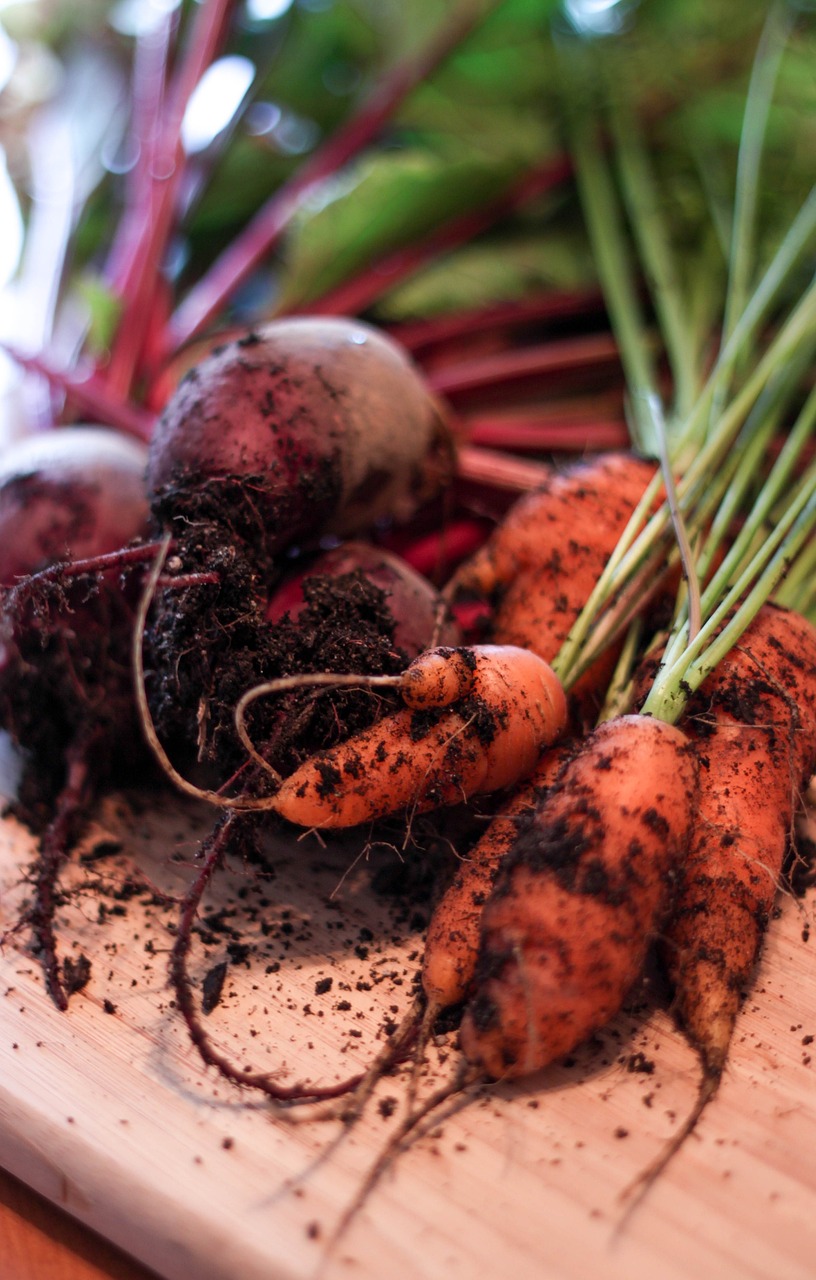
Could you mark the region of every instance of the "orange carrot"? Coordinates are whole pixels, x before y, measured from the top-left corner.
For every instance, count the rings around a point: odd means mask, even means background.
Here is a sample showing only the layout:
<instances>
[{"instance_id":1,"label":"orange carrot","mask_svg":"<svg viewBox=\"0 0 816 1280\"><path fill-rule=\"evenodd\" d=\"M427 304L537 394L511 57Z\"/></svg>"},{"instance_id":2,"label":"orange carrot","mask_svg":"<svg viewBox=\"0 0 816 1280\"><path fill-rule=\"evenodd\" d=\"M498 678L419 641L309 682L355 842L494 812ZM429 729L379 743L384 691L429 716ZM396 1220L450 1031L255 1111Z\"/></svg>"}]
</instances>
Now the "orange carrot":
<instances>
[{"instance_id":1,"label":"orange carrot","mask_svg":"<svg viewBox=\"0 0 816 1280\"><path fill-rule=\"evenodd\" d=\"M313 756L283 782L274 800L274 809L285 818L304 827L325 828L350 826L405 809L421 811L512 785L532 772L544 747L559 737L566 724L566 700L562 687L549 666L534 654L511 646L483 646L471 648L431 650L417 658L398 681L406 707L331 750Z\"/></svg>"},{"instance_id":2,"label":"orange carrot","mask_svg":"<svg viewBox=\"0 0 816 1280\"><path fill-rule=\"evenodd\" d=\"M706 1074L717 1085L724 1066L741 999L752 973L780 883L801 791L816 768L816 630L798 614L766 605L728 656L720 662L689 706L687 726L701 761L697 820L665 946L668 968L676 990L677 1012L701 1055Z\"/></svg>"},{"instance_id":3,"label":"orange carrot","mask_svg":"<svg viewBox=\"0 0 816 1280\"><path fill-rule=\"evenodd\" d=\"M588 599L619 538L655 473L655 465L626 452L604 454L554 474L544 486L520 499L482 549L459 569L445 591L451 597L472 593L489 599L493 608L491 636L496 642L521 646L552 662ZM576 703L594 702L594 695L607 683L616 655L603 656L578 682L571 693Z\"/></svg>"},{"instance_id":4,"label":"orange carrot","mask_svg":"<svg viewBox=\"0 0 816 1280\"><path fill-rule=\"evenodd\" d=\"M571 760L505 861L499 881L483 915L481 951L476 974L477 989L467 1009L461 1031L462 1052L479 1071L492 1078L523 1075L543 1067L570 1051L617 1012L641 970L646 953L667 909L677 865L685 850L691 829L696 761L683 732L650 717L628 716L604 723L587 738L582 750Z\"/></svg>"},{"instance_id":5,"label":"orange carrot","mask_svg":"<svg viewBox=\"0 0 816 1280\"><path fill-rule=\"evenodd\" d=\"M428 1021L440 1010L459 1003L465 999L474 978L483 912L503 862L516 840L522 823L532 815L569 755L570 747L554 747L545 754L526 784L501 807L483 834L461 863L452 881L434 908L426 936L422 973L422 984L429 1008Z\"/></svg>"}]
</instances>

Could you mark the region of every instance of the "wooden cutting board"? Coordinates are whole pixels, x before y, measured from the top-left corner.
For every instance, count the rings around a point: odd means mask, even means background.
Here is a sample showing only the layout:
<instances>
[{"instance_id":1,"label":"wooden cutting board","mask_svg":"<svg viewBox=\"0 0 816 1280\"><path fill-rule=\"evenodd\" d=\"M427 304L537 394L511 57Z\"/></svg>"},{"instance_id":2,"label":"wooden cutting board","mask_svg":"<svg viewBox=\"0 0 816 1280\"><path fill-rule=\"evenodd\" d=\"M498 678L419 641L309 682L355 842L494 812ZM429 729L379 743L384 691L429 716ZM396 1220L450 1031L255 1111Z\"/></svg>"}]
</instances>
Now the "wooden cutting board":
<instances>
[{"instance_id":1,"label":"wooden cutting board","mask_svg":"<svg viewBox=\"0 0 816 1280\"><path fill-rule=\"evenodd\" d=\"M159 895L183 891L211 816L183 801L134 794L107 804L84 854L63 876L70 893L58 912L61 952L90 959L91 979L61 1015L49 1001L23 933L7 933L0 957L0 1159L6 1168L170 1280L288 1280L395 1277L564 1280L705 1277L804 1280L816 1272L816 941L806 941L816 895L782 902L754 989L744 1009L727 1078L698 1130L633 1215L625 1217L620 1194L673 1132L695 1097L697 1062L674 1027L654 982L636 993L630 1009L572 1061L518 1086L477 1092L399 1159L373 1191L339 1242L332 1233L396 1124L408 1082L404 1072L386 1079L362 1120L348 1131L328 1120L290 1124L256 1095L239 1092L202 1067L166 987L166 957L177 910ZM220 877L205 905L192 970L196 984L219 962L228 965L221 1001L205 1021L212 1038L238 1063L281 1072L284 1079L338 1080L368 1061L411 1000L426 908L421 870L435 854L345 843L326 849L312 837L270 851L267 866L236 866ZM0 933L13 929L23 901L32 839L13 820L0 823ZM433 1046L421 1085L424 1091L449 1077L456 1063L452 1032Z\"/></svg>"}]
</instances>

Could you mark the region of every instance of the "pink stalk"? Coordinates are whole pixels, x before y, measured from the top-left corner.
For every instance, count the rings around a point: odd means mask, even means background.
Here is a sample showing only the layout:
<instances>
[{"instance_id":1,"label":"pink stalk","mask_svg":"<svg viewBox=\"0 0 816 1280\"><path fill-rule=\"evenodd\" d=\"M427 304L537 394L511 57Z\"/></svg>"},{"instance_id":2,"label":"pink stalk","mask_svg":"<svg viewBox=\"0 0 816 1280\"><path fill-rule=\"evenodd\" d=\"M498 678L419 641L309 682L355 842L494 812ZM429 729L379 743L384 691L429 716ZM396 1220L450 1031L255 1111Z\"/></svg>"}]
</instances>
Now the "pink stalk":
<instances>
[{"instance_id":1,"label":"pink stalk","mask_svg":"<svg viewBox=\"0 0 816 1280\"><path fill-rule=\"evenodd\" d=\"M568 375L619 368L618 348L611 334L579 336L483 356L476 360L467 361L429 373L428 381L436 393L450 397L521 383L549 385Z\"/></svg>"},{"instance_id":2,"label":"pink stalk","mask_svg":"<svg viewBox=\"0 0 816 1280\"><path fill-rule=\"evenodd\" d=\"M517 328L531 324L595 316L603 313L603 298L597 287L567 291L553 290L472 309L455 311L390 325L389 332L401 345L421 358L425 348L456 341L477 334Z\"/></svg>"},{"instance_id":3,"label":"pink stalk","mask_svg":"<svg viewBox=\"0 0 816 1280\"><path fill-rule=\"evenodd\" d=\"M235 0L205 0L198 10L187 50L170 86L159 132L149 150L150 170L142 177L145 184L144 215L141 232L133 243L127 268L122 272L120 285L124 308L109 366L108 376L112 389L129 390L139 359L162 268L166 248L173 226L178 190L184 171L184 156L181 138L183 117L192 92L215 56L226 34L228 19ZM162 90L157 80L152 87L154 94Z\"/></svg>"},{"instance_id":4,"label":"pink stalk","mask_svg":"<svg viewBox=\"0 0 816 1280\"><path fill-rule=\"evenodd\" d=\"M135 150L135 161L127 176L125 207L116 230L106 266L106 278L113 292L120 297L127 296L130 276L139 257L139 249L150 214L152 191L151 171L156 140L162 116L172 32L175 24L176 12L162 13L145 34L138 38L135 45L130 98L131 102L129 143Z\"/></svg>"},{"instance_id":5,"label":"pink stalk","mask_svg":"<svg viewBox=\"0 0 816 1280\"><path fill-rule=\"evenodd\" d=\"M387 73L360 107L342 127L319 148L297 173L272 196L190 292L170 320L166 337L166 355L170 355L198 334L257 265L278 242L295 215L312 193L374 138L391 118L406 96L442 62L486 14L489 5L471 3L443 25L419 56L401 61Z\"/></svg>"},{"instance_id":6,"label":"pink stalk","mask_svg":"<svg viewBox=\"0 0 816 1280\"><path fill-rule=\"evenodd\" d=\"M566 407L559 406L554 410L482 414L463 418L463 428L469 444L483 448L539 452L546 451L602 450L627 447L629 435L623 416L604 418L598 414L583 416L570 412Z\"/></svg>"},{"instance_id":7,"label":"pink stalk","mask_svg":"<svg viewBox=\"0 0 816 1280\"><path fill-rule=\"evenodd\" d=\"M539 486L551 474L549 466L534 461L518 459L495 450L488 450L466 445L458 452L457 477L462 480L520 493Z\"/></svg>"},{"instance_id":8,"label":"pink stalk","mask_svg":"<svg viewBox=\"0 0 816 1280\"><path fill-rule=\"evenodd\" d=\"M91 422L117 428L141 440L148 441L151 437L155 419L153 415L136 405L111 392L98 374L92 372L84 378L80 372L54 368L48 364L44 357L19 351L7 343L0 343L0 347L22 368L46 378L52 387L61 392L69 403Z\"/></svg>"},{"instance_id":9,"label":"pink stalk","mask_svg":"<svg viewBox=\"0 0 816 1280\"><path fill-rule=\"evenodd\" d=\"M485 207L458 216L423 239L416 245L403 248L371 264L356 276L319 298L296 306L292 311L328 315L353 315L363 311L402 279L413 274L427 262L468 243L495 223L528 201L549 191L569 178L573 167L566 156L557 156L516 181L510 191L493 200Z\"/></svg>"}]
</instances>

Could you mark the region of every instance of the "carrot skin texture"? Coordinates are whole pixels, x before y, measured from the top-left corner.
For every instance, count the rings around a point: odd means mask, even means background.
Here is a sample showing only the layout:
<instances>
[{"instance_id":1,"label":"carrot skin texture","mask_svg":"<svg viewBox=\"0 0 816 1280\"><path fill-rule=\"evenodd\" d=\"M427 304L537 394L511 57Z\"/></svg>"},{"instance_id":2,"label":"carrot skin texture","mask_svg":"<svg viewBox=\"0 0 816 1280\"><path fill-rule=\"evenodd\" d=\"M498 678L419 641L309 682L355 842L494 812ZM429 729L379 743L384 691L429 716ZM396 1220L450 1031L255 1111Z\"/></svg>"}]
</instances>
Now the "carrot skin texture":
<instances>
[{"instance_id":1,"label":"carrot skin texture","mask_svg":"<svg viewBox=\"0 0 816 1280\"><path fill-rule=\"evenodd\" d=\"M491 638L499 643L529 648L550 663L554 659L583 608L633 512L655 474L655 465L626 452L606 454L555 474L544 486L518 500L483 548L460 567L446 590L450 596L471 593L489 598L493 606ZM615 652L598 660L577 683L570 695L579 705L594 704L596 691L605 687L615 663Z\"/></svg>"},{"instance_id":2,"label":"carrot skin texture","mask_svg":"<svg viewBox=\"0 0 816 1280\"><path fill-rule=\"evenodd\" d=\"M709 1074L718 1077L723 1070L744 989L750 980L779 887L800 793L816 768L816 630L801 616L766 605L737 645L705 682L690 709L687 728L701 759L696 824L664 946L668 971L675 989L677 1011Z\"/></svg>"},{"instance_id":3,"label":"carrot skin texture","mask_svg":"<svg viewBox=\"0 0 816 1280\"><path fill-rule=\"evenodd\" d=\"M648 717L628 716L604 723L585 740L584 748L572 759L511 850L483 918L481 950L476 973L477 990L466 1011L461 1030L462 1050L469 1061L490 1078L518 1077L542 1068L569 1052L617 1013L641 970L647 950L665 915L677 870L691 831L696 759L682 731Z\"/></svg>"},{"instance_id":4,"label":"carrot skin texture","mask_svg":"<svg viewBox=\"0 0 816 1280\"><path fill-rule=\"evenodd\" d=\"M469 991L475 974L483 913L504 859L516 840L520 821L531 814L545 791L551 786L570 753L570 746L558 746L547 751L528 780L499 810L483 834L461 863L452 881L434 908L427 931L422 968L422 986L429 1004L438 1010L463 1002Z\"/></svg>"},{"instance_id":5,"label":"carrot skin texture","mask_svg":"<svg viewBox=\"0 0 816 1280\"><path fill-rule=\"evenodd\" d=\"M559 737L566 726L567 708L563 689L548 665L531 653L508 646L478 646L471 649L436 650L420 656L408 670L407 686L413 706L396 712L332 750L315 755L284 781L276 797L276 812L288 820L309 828L333 828L351 826L406 809L423 811L512 785L532 772L544 747ZM464 679L464 697L451 701L452 683L441 676L438 653L448 653L457 680ZM425 689L412 673L426 662L430 678ZM433 688L442 702L429 703Z\"/></svg>"}]
</instances>

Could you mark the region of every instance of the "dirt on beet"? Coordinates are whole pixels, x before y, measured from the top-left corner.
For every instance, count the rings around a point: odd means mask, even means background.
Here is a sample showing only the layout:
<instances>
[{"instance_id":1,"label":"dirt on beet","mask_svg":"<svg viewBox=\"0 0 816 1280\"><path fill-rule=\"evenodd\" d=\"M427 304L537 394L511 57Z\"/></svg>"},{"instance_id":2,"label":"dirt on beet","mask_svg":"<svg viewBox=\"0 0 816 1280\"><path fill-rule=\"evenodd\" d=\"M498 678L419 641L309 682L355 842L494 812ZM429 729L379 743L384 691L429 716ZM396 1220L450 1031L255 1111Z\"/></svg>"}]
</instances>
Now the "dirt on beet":
<instances>
[{"instance_id":1,"label":"dirt on beet","mask_svg":"<svg viewBox=\"0 0 816 1280\"><path fill-rule=\"evenodd\" d=\"M201 771L209 784L222 785L247 763L246 752L234 729L235 708L242 694L260 682L310 672L398 674L407 666L410 657L393 642L396 624L386 593L357 571L341 575L316 575L304 581L305 604L294 621L287 614L274 624L266 619L266 593L259 582L250 558L234 545L205 549L210 540L201 536L183 553L184 572L216 572L220 585L161 591L153 605L145 641L145 677L149 703L157 732L178 769ZM246 716L247 727L254 745L275 770L286 775L308 757L373 723L395 700L395 696L363 689L305 689L255 701ZM265 779L241 776L241 790L262 788Z\"/></svg>"},{"instance_id":2,"label":"dirt on beet","mask_svg":"<svg viewBox=\"0 0 816 1280\"><path fill-rule=\"evenodd\" d=\"M128 776L136 768L150 767L136 716L132 690L131 651L137 584L134 576L114 583L89 575L78 578L54 579L40 590L9 593L0 618L0 721L16 742L24 744L22 778L14 808L18 816L37 832L51 819L55 799L66 783L66 761L84 742L89 765L95 772L99 785Z\"/></svg>"}]
</instances>

